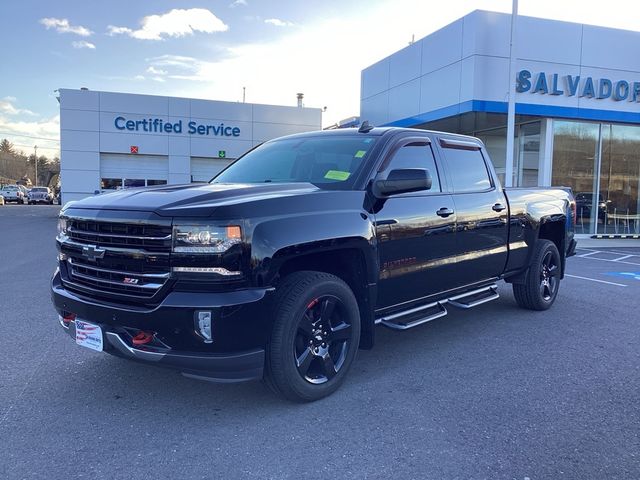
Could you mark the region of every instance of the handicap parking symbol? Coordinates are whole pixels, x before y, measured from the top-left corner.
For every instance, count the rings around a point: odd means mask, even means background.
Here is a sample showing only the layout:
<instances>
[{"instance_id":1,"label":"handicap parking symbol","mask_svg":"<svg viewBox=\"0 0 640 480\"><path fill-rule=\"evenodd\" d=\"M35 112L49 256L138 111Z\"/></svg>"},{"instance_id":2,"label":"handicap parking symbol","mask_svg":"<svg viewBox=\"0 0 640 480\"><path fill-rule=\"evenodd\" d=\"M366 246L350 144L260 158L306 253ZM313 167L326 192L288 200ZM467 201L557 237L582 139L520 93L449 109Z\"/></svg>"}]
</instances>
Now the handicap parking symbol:
<instances>
[{"instance_id":1,"label":"handicap parking symbol","mask_svg":"<svg viewBox=\"0 0 640 480\"><path fill-rule=\"evenodd\" d=\"M612 276L622 277L624 278L631 279L640 280L640 272L608 272L605 274Z\"/></svg>"}]
</instances>

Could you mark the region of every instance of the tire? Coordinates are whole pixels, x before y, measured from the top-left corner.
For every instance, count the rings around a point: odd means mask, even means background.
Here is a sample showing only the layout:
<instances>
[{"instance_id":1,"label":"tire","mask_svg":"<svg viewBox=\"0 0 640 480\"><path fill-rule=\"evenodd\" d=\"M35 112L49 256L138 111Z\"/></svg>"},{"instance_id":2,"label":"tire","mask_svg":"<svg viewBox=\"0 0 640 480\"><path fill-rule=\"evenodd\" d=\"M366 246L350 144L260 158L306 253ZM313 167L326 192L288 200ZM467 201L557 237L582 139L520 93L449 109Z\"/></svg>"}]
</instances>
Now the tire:
<instances>
[{"instance_id":1,"label":"tire","mask_svg":"<svg viewBox=\"0 0 640 480\"><path fill-rule=\"evenodd\" d=\"M286 399L297 402L309 402L318 400L335 392L343 382L356 356L360 337L360 316L357 302L353 293L347 284L339 278L327 273L311 271L294 272L284 278L277 289L273 307L273 327L266 354L265 383L275 392Z\"/></svg>"},{"instance_id":2,"label":"tire","mask_svg":"<svg viewBox=\"0 0 640 480\"><path fill-rule=\"evenodd\" d=\"M553 305L558 293L560 281L560 273L561 261L559 252L555 244L548 240L539 239L528 271L523 284L513 283L513 291L516 301L521 308L540 311L549 309Z\"/></svg>"}]
</instances>

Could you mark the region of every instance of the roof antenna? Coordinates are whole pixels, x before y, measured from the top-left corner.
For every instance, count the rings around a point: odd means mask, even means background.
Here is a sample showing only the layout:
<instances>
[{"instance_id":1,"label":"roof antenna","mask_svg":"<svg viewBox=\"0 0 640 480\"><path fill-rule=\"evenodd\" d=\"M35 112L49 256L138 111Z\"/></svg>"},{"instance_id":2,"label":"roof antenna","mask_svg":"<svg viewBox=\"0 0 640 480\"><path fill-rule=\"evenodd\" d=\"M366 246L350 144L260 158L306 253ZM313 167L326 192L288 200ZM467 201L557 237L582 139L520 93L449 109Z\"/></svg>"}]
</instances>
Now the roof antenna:
<instances>
[{"instance_id":1,"label":"roof antenna","mask_svg":"<svg viewBox=\"0 0 640 480\"><path fill-rule=\"evenodd\" d=\"M365 121L363 121L358 130L358 133L367 133L371 131L374 127L371 125L369 123L366 119Z\"/></svg>"}]
</instances>

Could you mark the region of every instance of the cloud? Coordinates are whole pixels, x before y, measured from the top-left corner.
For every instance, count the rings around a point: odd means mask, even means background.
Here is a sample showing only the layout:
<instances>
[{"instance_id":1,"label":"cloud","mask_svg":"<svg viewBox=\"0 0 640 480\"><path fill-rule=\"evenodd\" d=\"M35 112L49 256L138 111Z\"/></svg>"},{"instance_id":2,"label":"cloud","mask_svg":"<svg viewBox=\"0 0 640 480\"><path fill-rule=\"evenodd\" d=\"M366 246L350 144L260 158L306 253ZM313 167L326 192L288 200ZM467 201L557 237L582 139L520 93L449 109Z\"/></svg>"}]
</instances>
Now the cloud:
<instances>
[{"instance_id":1,"label":"cloud","mask_svg":"<svg viewBox=\"0 0 640 480\"><path fill-rule=\"evenodd\" d=\"M69 33L78 35L86 37L91 36L93 32L87 28L83 26L77 26L71 25L68 19L61 19L55 18L49 17L51 18L44 18L40 19L40 23L44 25L48 29L54 28L58 33Z\"/></svg>"},{"instance_id":2,"label":"cloud","mask_svg":"<svg viewBox=\"0 0 640 480\"><path fill-rule=\"evenodd\" d=\"M168 72L165 70L156 68L153 66L149 66L146 71L151 74L156 75L167 75Z\"/></svg>"},{"instance_id":3,"label":"cloud","mask_svg":"<svg viewBox=\"0 0 640 480\"><path fill-rule=\"evenodd\" d=\"M80 49L86 48L89 49L96 49L96 48L95 44L82 40L80 41L73 41L72 44L73 48Z\"/></svg>"},{"instance_id":4,"label":"cloud","mask_svg":"<svg viewBox=\"0 0 640 480\"><path fill-rule=\"evenodd\" d=\"M13 115L20 115L37 116L37 114L31 110L25 109L16 108L14 104L18 100L14 97L8 96L0 100L0 114Z\"/></svg>"},{"instance_id":5,"label":"cloud","mask_svg":"<svg viewBox=\"0 0 640 480\"><path fill-rule=\"evenodd\" d=\"M165 54L157 57L146 59L150 65L147 69L148 73L160 75L165 78L178 80L195 81L210 81L214 72L221 73L216 67L217 63L186 56Z\"/></svg>"},{"instance_id":6,"label":"cloud","mask_svg":"<svg viewBox=\"0 0 640 480\"><path fill-rule=\"evenodd\" d=\"M234 8L240 6L248 6L247 1L245 0L234 0L229 6L230 8Z\"/></svg>"},{"instance_id":7,"label":"cloud","mask_svg":"<svg viewBox=\"0 0 640 480\"><path fill-rule=\"evenodd\" d=\"M168 71L165 93L177 96L207 98L230 101L242 100L242 86L246 86L246 98L248 102L296 106L296 92L304 92L306 106L328 107L327 113L323 115L323 124L327 125L360 113L361 70L406 46L415 32L416 40L469 12L469 3L452 1L452 8L433 11L425 0L396 0L398 4L374 5L364 11L345 12L333 18L320 18L304 24L302 28L283 28L283 35L276 37L229 47L222 58L206 57L183 57L163 56L149 59L147 66L151 65ZM416 11L405 22L403 29L389 28L389 19L393 11ZM490 7L499 7L498 0L491 0ZM359 45L367 46L362 48L350 48Z\"/></svg>"},{"instance_id":8,"label":"cloud","mask_svg":"<svg viewBox=\"0 0 640 480\"><path fill-rule=\"evenodd\" d=\"M150 40L161 40L166 37L180 37L188 35L192 35L196 32L210 33L227 31L229 27L208 9L198 8L190 9L174 9L164 14L147 16L142 19L140 23L141 27L136 30L130 28L110 25L107 28L107 34L111 36L123 34L137 39Z\"/></svg>"},{"instance_id":9,"label":"cloud","mask_svg":"<svg viewBox=\"0 0 640 480\"><path fill-rule=\"evenodd\" d=\"M134 31L133 30L127 27L119 27L111 25L107 25L107 35L112 36L123 34L130 34Z\"/></svg>"},{"instance_id":10,"label":"cloud","mask_svg":"<svg viewBox=\"0 0 640 480\"><path fill-rule=\"evenodd\" d=\"M45 119L30 121L18 121L6 117L0 113L0 131L4 132L0 138L6 138L15 145L18 150L22 150L28 153L32 153L33 146L37 145L39 154L46 155L50 157L59 156L59 145L60 123L59 115Z\"/></svg>"},{"instance_id":11,"label":"cloud","mask_svg":"<svg viewBox=\"0 0 640 480\"><path fill-rule=\"evenodd\" d=\"M276 18L270 18L264 20L264 23L273 25L279 27L286 27L295 25L292 22L286 21Z\"/></svg>"}]
</instances>

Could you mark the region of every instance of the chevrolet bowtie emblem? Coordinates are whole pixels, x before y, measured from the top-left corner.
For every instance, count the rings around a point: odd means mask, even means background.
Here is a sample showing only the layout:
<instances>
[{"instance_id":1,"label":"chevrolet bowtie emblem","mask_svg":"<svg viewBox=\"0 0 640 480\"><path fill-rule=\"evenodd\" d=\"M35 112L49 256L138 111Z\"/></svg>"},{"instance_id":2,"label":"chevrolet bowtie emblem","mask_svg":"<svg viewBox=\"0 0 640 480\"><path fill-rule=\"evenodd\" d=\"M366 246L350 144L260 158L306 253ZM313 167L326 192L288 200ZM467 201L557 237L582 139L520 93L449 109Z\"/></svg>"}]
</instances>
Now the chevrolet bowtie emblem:
<instances>
[{"instance_id":1,"label":"chevrolet bowtie emblem","mask_svg":"<svg viewBox=\"0 0 640 480\"><path fill-rule=\"evenodd\" d=\"M104 257L106 250L101 249L94 245L86 245L88 246L83 246L82 250L82 254L87 260L91 261L95 261Z\"/></svg>"}]
</instances>

